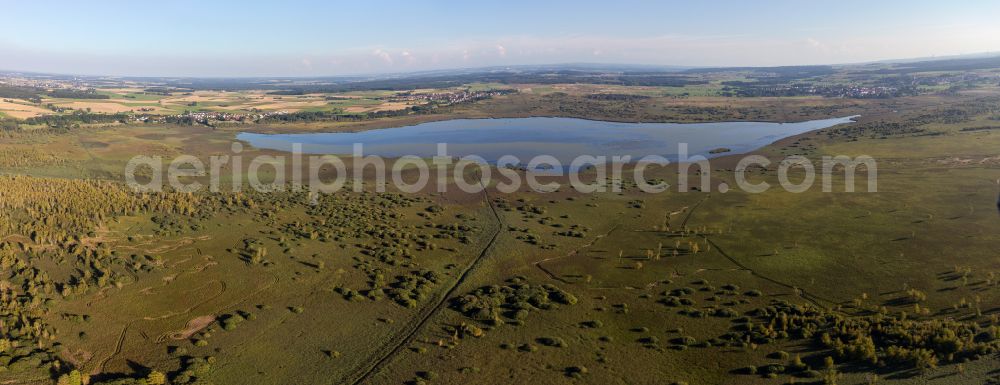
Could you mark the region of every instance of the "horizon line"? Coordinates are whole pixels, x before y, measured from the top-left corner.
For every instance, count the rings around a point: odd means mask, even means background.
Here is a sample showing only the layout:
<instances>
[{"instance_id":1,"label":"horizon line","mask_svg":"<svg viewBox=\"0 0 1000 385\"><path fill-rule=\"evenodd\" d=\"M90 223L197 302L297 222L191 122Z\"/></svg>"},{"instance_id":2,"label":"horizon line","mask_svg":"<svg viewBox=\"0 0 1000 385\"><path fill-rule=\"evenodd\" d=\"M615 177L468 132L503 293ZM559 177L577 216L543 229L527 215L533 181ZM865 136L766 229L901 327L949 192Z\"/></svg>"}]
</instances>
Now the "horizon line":
<instances>
[{"instance_id":1,"label":"horizon line","mask_svg":"<svg viewBox=\"0 0 1000 385\"><path fill-rule=\"evenodd\" d=\"M0 69L0 74L18 74L42 76L61 76L130 79L319 79L385 77L397 76L404 77L411 77L438 72L457 71L483 71L493 69L514 68L575 66L616 67L641 67L656 68L670 72L680 72L698 69L756 69L798 67L847 66L882 64L899 64L961 59L979 59L1000 57L1000 50L962 54L935 55L920 57L892 58L855 62L812 64L786 64L769 66L725 65L696 65L692 66L669 64L596 62L573 62L477 66L473 67L455 67L409 71L391 72L380 72L334 75L258 75L236 76L200 75L192 76L140 75L89 74L79 73L41 72L17 69Z\"/></svg>"}]
</instances>

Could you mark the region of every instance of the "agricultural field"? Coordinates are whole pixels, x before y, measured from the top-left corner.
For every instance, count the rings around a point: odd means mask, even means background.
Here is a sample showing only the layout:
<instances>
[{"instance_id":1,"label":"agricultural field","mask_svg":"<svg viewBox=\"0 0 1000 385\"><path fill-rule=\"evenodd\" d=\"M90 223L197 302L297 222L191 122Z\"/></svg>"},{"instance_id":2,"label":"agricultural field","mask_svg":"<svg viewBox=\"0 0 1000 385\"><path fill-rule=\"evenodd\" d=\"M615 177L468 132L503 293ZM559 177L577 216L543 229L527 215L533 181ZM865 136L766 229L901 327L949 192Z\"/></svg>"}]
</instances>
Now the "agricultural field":
<instances>
[{"instance_id":1,"label":"agricultural field","mask_svg":"<svg viewBox=\"0 0 1000 385\"><path fill-rule=\"evenodd\" d=\"M21 120L46 116L63 116L71 118L85 116L110 116L126 122L174 122L178 117L193 116L203 123L240 122L250 119L256 119L300 113L312 113L332 115L361 116L370 113L392 113L441 102L450 103L450 95L466 93L488 93L494 89L472 86L449 89L427 89L402 92L372 92L360 91L287 95L258 90L243 91L205 90L120 88L94 89L87 91L76 91L84 97L48 97L59 94L57 90L45 95L40 89L38 99L3 99L0 103L0 112L10 118Z\"/></svg>"},{"instance_id":2,"label":"agricultural field","mask_svg":"<svg viewBox=\"0 0 1000 385\"><path fill-rule=\"evenodd\" d=\"M351 112L368 112L365 107L391 109L390 103L381 103L376 99L350 95L324 95L320 94L287 96L269 95L264 92L241 92L207 91L181 92L162 95L145 92L140 89L105 90L101 92L110 98L87 101L61 98L43 98L42 103L70 110L82 110L99 113L149 113L153 115L179 115L186 111L203 112L249 112L253 111L270 112L330 111L341 109ZM328 96L337 100L327 99Z\"/></svg>"}]
</instances>

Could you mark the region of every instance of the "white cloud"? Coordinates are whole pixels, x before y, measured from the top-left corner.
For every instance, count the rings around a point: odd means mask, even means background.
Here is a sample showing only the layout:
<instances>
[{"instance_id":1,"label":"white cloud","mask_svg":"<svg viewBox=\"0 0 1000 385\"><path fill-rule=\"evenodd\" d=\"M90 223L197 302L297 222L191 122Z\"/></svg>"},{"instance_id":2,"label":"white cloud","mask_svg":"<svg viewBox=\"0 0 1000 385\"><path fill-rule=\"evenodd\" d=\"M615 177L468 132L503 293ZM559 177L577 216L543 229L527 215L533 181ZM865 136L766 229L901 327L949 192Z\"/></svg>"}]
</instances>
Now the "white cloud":
<instances>
[{"instance_id":1,"label":"white cloud","mask_svg":"<svg viewBox=\"0 0 1000 385\"><path fill-rule=\"evenodd\" d=\"M380 59L382 61L386 64L390 66L392 66L394 62L392 56L387 52L381 49L377 49L373 51L373 55Z\"/></svg>"},{"instance_id":2,"label":"white cloud","mask_svg":"<svg viewBox=\"0 0 1000 385\"><path fill-rule=\"evenodd\" d=\"M403 59L404 63L407 65L413 65L417 62L416 58L417 57L410 52L411 51L405 50L400 53L400 55Z\"/></svg>"},{"instance_id":3,"label":"white cloud","mask_svg":"<svg viewBox=\"0 0 1000 385\"><path fill-rule=\"evenodd\" d=\"M581 35L541 36L528 35L482 38L463 38L423 45L358 47L322 53L240 55L220 53L216 56L164 54L157 55L105 54L90 52L53 52L0 40L0 69L79 74L143 75L154 76L230 76L335 75L503 65L560 63L586 61L618 63L706 66L752 66L843 63L992 51L1000 50L1000 26L950 25L930 25L918 29L868 33L864 31L853 34L841 31L810 31L808 35L797 35L764 37L752 35L665 35L638 37L614 37Z\"/></svg>"}]
</instances>

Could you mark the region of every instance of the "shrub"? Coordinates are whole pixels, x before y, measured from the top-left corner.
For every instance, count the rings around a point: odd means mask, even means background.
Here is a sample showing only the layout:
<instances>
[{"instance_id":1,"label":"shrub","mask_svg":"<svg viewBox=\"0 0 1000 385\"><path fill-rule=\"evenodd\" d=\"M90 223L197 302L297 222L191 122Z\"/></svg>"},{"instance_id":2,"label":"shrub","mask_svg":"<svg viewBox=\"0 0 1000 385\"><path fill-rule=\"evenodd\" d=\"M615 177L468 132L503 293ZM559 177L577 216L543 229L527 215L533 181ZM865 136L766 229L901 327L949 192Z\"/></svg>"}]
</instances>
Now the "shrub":
<instances>
[{"instance_id":1,"label":"shrub","mask_svg":"<svg viewBox=\"0 0 1000 385\"><path fill-rule=\"evenodd\" d=\"M571 377L578 378L588 373L589 372L587 368L583 366L572 366L566 368L565 371L566 375Z\"/></svg>"},{"instance_id":2,"label":"shrub","mask_svg":"<svg viewBox=\"0 0 1000 385\"><path fill-rule=\"evenodd\" d=\"M551 347L556 347L561 348L567 346L566 342L560 337L544 337L537 339L540 344Z\"/></svg>"},{"instance_id":3,"label":"shrub","mask_svg":"<svg viewBox=\"0 0 1000 385\"><path fill-rule=\"evenodd\" d=\"M434 379L438 378L438 374L436 372L432 371L423 371L417 373L417 376L425 380L430 381L434 380Z\"/></svg>"},{"instance_id":4,"label":"shrub","mask_svg":"<svg viewBox=\"0 0 1000 385\"><path fill-rule=\"evenodd\" d=\"M648 344L655 344L659 343L659 341L658 337L654 336L647 336L649 337L644 337L639 339L640 344L641 343Z\"/></svg>"},{"instance_id":5,"label":"shrub","mask_svg":"<svg viewBox=\"0 0 1000 385\"><path fill-rule=\"evenodd\" d=\"M769 374L781 374L785 372L785 368L783 365L777 364L772 364L764 367L763 372Z\"/></svg>"},{"instance_id":6,"label":"shrub","mask_svg":"<svg viewBox=\"0 0 1000 385\"><path fill-rule=\"evenodd\" d=\"M598 320L594 320L590 321L586 321L581 323L581 326L588 328L599 328L603 327L603 322L602 322Z\"/></svg>"}]
</instances>

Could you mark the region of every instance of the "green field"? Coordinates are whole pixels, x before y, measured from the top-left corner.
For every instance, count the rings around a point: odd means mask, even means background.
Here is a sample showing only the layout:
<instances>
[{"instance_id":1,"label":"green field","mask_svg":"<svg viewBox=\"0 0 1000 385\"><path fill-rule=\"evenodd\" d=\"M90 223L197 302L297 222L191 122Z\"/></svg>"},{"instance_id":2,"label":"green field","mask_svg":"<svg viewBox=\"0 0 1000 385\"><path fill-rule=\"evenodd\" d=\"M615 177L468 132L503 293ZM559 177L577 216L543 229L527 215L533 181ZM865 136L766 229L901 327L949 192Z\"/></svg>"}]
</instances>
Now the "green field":
<instances>
[{"instance_id":1,"label":"green field","mask_svg":"<svg viewBox=\"0 0 1000 385\"><path fill-rule=\"evenodd\" d=\"M313 383L440 384L577 383L600 384L759 384L822 383L977 384L996 379L1000 333L998 175L1000 93L994 85L961 92L880 99L825 98L820 96L719 98L719 83L679 87L629 87L595 84L518 85L521 92L443 108L433 113L344 122L276 123L252 127L262 132L359 130L462 117L567 116L618 121L790 121L860 114L858 122L786 138L755 152L775 161L769 168L751 171L751 181L778 185L777 162L786 155L802 155L818 163L823 155L871 155L878 160L878 192L846 193L841 174L833 178L834 192L793 193L774 188L760 195L737 191L644 193L626 178L622 192L583 194L564 188L548 194L522 189L505 195L493 184L482 194L418 192L341 192L322 196L315 206L304 192L135 193L121 184L125 162L133 156L226 155L241 125L95 124L63 128L38 125L0 133L0 269L0 326L0 383L49 384L75 372L90 376L90 383L158 383L160 373L172 384L270 384ZM304 111L326 111L381 104L390 91L351 92L362 99L332 100ZM710 186L734 185L735 154L713 160ZM646 179L699 178L667 168L654 170ZM593 94L643 95L651 98L594 99ZM212 109L232 102L206 99L193 108ZM243 156L282 154L247 147ZM500 84L478 83L469 89L492 89ZM316 99L287 96L268 102ZM136 98L136 107L153 99Z\"/></svg>"}]
</instances>

